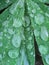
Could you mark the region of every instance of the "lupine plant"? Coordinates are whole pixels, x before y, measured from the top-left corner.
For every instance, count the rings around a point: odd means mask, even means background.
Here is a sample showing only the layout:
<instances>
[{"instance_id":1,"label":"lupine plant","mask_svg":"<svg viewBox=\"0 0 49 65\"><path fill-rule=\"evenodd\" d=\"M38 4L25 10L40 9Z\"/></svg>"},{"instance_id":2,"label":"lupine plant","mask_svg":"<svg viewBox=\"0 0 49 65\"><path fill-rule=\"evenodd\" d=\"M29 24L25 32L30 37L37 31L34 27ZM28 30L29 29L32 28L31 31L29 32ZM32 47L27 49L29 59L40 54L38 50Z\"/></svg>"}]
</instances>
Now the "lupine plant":
<instances>
[{"instance_id":1,"label":"lupine plant","mask_svg":"<svg viewBox=\"0 0 49 65\"><path fill-rule=\"evenodd\" d=\"M35 65L35 59L36 61L35 56L35 47L34 42L36 40L40 54L41 54L42 60L44 65L49 65L49 6L46 6L46 3L49 3L49 0L0 0L0 65ZM35 37L35 40L34 39Z\"/></svg>"}]
</instances>

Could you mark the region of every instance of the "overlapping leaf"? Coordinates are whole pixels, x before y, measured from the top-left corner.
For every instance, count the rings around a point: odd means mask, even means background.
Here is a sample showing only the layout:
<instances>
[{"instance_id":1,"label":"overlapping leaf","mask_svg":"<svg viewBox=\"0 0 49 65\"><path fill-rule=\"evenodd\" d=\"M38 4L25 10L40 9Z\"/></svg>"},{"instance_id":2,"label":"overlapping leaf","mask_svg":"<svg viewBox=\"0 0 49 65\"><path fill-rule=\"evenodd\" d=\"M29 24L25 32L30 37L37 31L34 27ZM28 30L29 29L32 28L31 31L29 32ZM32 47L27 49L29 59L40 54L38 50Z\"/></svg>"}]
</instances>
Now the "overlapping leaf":
<instances>
[{"instance_id":1,"label":"overlapping leaf","mask_svg":"<svg viewBox=\"0 0 49 65\"><path fill-rule=\"evenodd\" d=\"M30 19L28 19L28 17L25 13L25 17L24 15L25 11L24 0L19 0L17 3L17 1L14 3L9 7L1 14L0 15L0 65L27 65L25 64L30 65L34 65L35 63L35 54L34 47L33 34L33 30L31 24L28 28L28 26L30 23ZM28 22L29 20L29 24Z\"/></svg>"},{"instance_id":2,"label":"overlapping leaf","mask_svg":"<svg viewBox=\"0 0 49 65\"><path fill-rule=\"evenodd\" d=\"M30 14L31 23L34 28L34 34L36 38L36 40L39 48L39 51L40 51L44 65L49 65L49 10L46 8L47 7L41 4L40 1L39 4L38 3L37 1L35 2L35 0L34 1L27 1L27 5L28 5L28 12ZM43 9L43 6L44 6L44 9ZM41 4L41 5L40 4ZM46 10L47 9L47 10Z\"/></svg>"}]
</instances>

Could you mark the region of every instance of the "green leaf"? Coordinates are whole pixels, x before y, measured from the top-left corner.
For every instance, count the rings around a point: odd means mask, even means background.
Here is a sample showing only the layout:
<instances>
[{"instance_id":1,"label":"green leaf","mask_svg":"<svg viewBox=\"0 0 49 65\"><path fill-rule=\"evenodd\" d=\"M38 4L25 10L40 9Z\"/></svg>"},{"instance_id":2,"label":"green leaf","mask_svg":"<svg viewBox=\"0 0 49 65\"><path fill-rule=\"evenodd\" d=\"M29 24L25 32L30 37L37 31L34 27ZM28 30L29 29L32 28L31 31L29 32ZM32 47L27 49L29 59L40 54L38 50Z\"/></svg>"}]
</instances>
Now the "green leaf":
<instances>
[{"instance_id":1,"label":"green leaf","mask_svg":"<svg viewBox=\"0 0 49 65\"><path fill-rule=\"evenodd\" d=\"M43 3L49 3L49 1L47 0L42 0L44 1L40 0L10 0L12 1L8 0L4 0L6 1L1 0L0 3L0 11L2 11L2 9L6 8L0 15L0 65L27 65L25 64L30 65L35 65L35 59L36 61L35 56L36 54L35 53L34 38L34 34L35 36L39 51L41 54L42 60L44 64L45 65L49 65L49 6L47 6Z\"/></svg>"},{"instance_id":2,"label":"green leaf","mask_svg":"<svg viewBox=\"0 0 49 65\"><path fill-rule=\"evenodd\" d=\"M18 0L1 0L0 3L0 10L1 10L8 7L8 6Z\"/></svg>"},{"instance_id":3,"label":"green leaf","mask_svg":"<svg viewBox=\"0 0 49 65\"><path fill-rule=\"evenodd\" d=\"M44 65L49 65L49 14L48 16L49 11L45 5L41 5L43 4L41 2L37 1L33 0L35 1L31 1L29 2L27 1L28 8L28 12L30 15L31 22L32 26L34 29L34 35L35 35L38 46L39 50L41 54ZM32 5L33 3L33 7ZM44 8L42 7L44 6ZM39 3L39 4L38 5L38 3ZM46 9L47 9L47 10L46 11Z\"/></svg>"},{"instance_id":4,"label":"green leaf","mask_svg":"<svg viewBox=\"0 0 49 65\"><path fill-rule=\"evenodd\" d=\"M1 29L0 27L0 65L20 65L18 64L23 65L27 65L25 64L30 65L28 64L33 65L35 64L35 56L34 45L33 34L33 30L31 29L30 20L29 18L28 20L29 16L28 18L26 14L25 17L26 15L25 20L24 17L25 10L24 7L25 7L24 4L24 0L19 0L17 3L17 1L14 3L9 7L1 14L0 15L0 23L1 21L0 25ZM30 25L29 27L27 26ZM24 28L27 27L29 28ZM28 22L29 20L29 24Z\"/></svg>"}]
</instances>

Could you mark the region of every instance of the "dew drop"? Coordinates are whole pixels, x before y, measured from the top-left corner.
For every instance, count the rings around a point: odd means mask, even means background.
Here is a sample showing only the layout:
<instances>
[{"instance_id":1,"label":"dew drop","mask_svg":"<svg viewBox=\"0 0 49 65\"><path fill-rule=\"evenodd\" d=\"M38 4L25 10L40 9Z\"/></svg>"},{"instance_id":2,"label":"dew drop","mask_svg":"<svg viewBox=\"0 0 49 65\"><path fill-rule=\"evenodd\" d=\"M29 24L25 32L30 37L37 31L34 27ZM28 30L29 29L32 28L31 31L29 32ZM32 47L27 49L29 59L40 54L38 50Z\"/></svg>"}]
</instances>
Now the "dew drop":
<instances>
[{"instance_id":1,"label":"dew drop","mask_svg":"<svg viewBox=\"0 0 49 65\"><path fill-rule=\"evenodd\" d=\"M46 55L45 59L47 64L49 64L49 55Z\"/></svg>"},{"instance_id":2,"label":"dew drop","mask_svg":"<svg viewBox=\"0 0 49 65\"><path fill-rule=\"evenodd\" d=\"M28 7L28 10L30 10L30 7Z\"/></svg>"},{"instance_id":3,"label":"dew drop","mask_svg":"<svg viewBox=\"0 0 49 65\"><path fill-rule=\"evenodd\" d=\"M32 40L32 39L31 35L28 39L28 40Z\"/></svg>"},{"instance_id":4,"label":"dew drop","mask_svg":"<svg viewBox=\"0 0 49 65\"><path fill-rule=\"evenodd\" d=\"M34 31L34 33L36 37L39 36L40 33L39 32L36 28Z\"/></svg>"},{"instance_id":5,"label":"dew drop","mask_svg":"<svg viewBox=\"0 0 49 65\"><path fill-rule=\"evenodd\" d=\"M14 35L12 39L12 42L13 46L17 48L20 47L21 41L21 37L18 35Z\"/></svg>"},{"instance_id":6,"label":"dew drop","mask_svg":"<svg viewBox=\"0 0 49 65\"><path fill-rule=\"evenodd\" d=\"M47 27L42 26L44 27L41 27L41 39L45 41L49 40L48 39L48 32L46 28Z\"/></svg>"},{"instance_id":7,"label":"dew drop","mask_svg":"<svg viewBox=\"0 0 49 65\"><path fill-rule=\"evenodd\" d=\"M27 47L28 50L31 50L32 48L32 44L28 44Z\"/></svg>"},{"instance_id":8,"label":"dew drop","mask_svg":"<svg viewBox=\"0 0 49 65\"><path fill-rule=\"evenodd\" d=\"M22 26L22 21L18 19L13 19L13 25L14 27L18 27Z\"/></svg>"},{"instance_id":9,"label":"dew drop","mask_svg":"<svg viewBox=\"0 0 49 65\"><path fill-rule=\"evenodd\" d=\"M29 28L28 26L27 31L30 31L30 27Z\"/></svg>"},{"instance_id":10,"label":"dew drop","mask_svg":"<svg viewBox=\"0 0 49 65\"><path fill-rule=\"evenodd\" d=\"M36 24L41 25L43 22L44 24L44 16L42 14L38 14L35 16L35 20Z\"/></svg>"},{"instance_id":11,"label":"dew drop","mask_svg":"<svg viewBox=\"0 0 49 65\"><path fill-rule=\"evenodd\" d=\"M15 59L13 58L17 58L19 55L19 54L18 50L10 50L8 53L9 57Z\"/></svg>"},{"instance_id":12,"label":"dew drop","mask_svg":"<svg viewBox=\"0 0 49 65\"><path fill-rule=\"evenodd\" d=\"M33 8L32 13L36 13L36 10L34 9Z\"/></svg>"},{"instance_id":13,"label":"dew drop","mask_svg":"<svg viewBox=\"0 0 49 65\"><path fill-rule=\"evenodd\" d=\"M34 17L34 16L31 12L30 17Z\"/></svg>"},{"instance_id":14,"label":"dew drop","mask_svg":"<svg viewBox=\"0 0 49 65\"><path fill-rule=\"evenodd\" d=\"M29 54L33 55L34 54L33 51Z\"/></svg>"},{"instance_id":15,"label":"dew drop","mask_svg":"<svg viewBox=\"0 0 49 65\"><path fill-rule=\"evenodd\" d=\"M45 55L46 54L48 50L46 46L40 45L39 48L40 53Z\"/></svg>"}]
</instances>

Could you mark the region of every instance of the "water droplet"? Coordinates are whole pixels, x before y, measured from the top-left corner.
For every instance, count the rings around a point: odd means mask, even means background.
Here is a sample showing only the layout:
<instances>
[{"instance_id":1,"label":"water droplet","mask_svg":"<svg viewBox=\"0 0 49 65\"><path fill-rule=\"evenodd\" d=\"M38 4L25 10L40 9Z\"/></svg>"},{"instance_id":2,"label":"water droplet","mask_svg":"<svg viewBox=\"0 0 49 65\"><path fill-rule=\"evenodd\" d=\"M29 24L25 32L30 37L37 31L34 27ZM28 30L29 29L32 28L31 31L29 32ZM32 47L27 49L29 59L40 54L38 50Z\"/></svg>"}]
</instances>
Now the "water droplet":
<instances>
[{"instance_id":1,"label":"water droplet","mask_svg":"<svg viewBox=\"0 0 49 65\"><path fill-rule=\"evenodd\" d=\"M34 15L32 14L30 14L30 17L34 17Z\"/></svg>"},{"instance_id":2,"label":"water droplet","mask_svg":"<svg viewBox=\"0 0 49 65\"><path fill-rule=\"evenodd\" d=\"M2 61L2 57L3 58L1 53L0 56L0 61Z\"/></svg>"},{"instance_id":3,"label":"water droplet","mask_svg":"<svg viewBox=\"0 0 49 65\"><path fill-rule=\"evenodd\" d=\"M46 46L40 45L39 48L40 53L45 55L46 54L48 50Z\"/></svg>"},{"instance_id":4,"label":"water droplet","mask_svg":"<svg viewBox=\"0 0 49 65\"><path fill-rule=\"evenodd\" d=\"M12 39L12 42L13 46L17 48L20 47L21 41L21 37L18 35L14 35Z\"/></svg>"},{"instance_id":5,"label":"water droplet","mask_svg":"<svg viewBox=\"0 0 49 65\"><path fill-rule=\"evenodd\" d=\"M32 13L36 13L36 10L34 9L33 8Z\"/></svg>"},{"instance_id":6,"label":"water droplet","mask_svg":"<svg viewBox=\"0 0 49 65\"><path fill-rule=\"evenodd\" d=\"M33 51L29 54L33 55L34 54Z\"/></svg>"},{"instance_id":7,"label":"water droplet","mask_svg":"<svg viewBox=\"0 0 49 65\"><path fill-rule=\"evenodd\" d=\"M32 39L31 35L28 39L28 40L32 40Z\"/></svg>"},{"instance_id":8,"label":"water droplet","mask_svg":"<svg viewBox=\"0 0 49 65\"><path fill-rule=\"evenodd\" d=\"M9 62L10 62L10 60L6 60Z\"/></svg>"},{"instance_id":9,"label":"water droplet","mask_svg":"<svg viewBox=\"0 0 49 65\"><path fill-rule=\"evenodd\" d=\"M32 48L32 44L28 44L27 47L28 50L31 50Z\"/></svg>"},{"instance_id":10,"label":"water droplet","mask_svg":"<svg viewBox=\"0 0 49 65\"><path fill-rule=\"evenodd\" d=\"M19 54L18 50L10 50L8 53L9 57L15 59L13 58L17 58L19 55Z\"/></svg>"},{"instance_id":11,"label":"water droplet","mask_svg":"<svg viewBox=\"0 0 49 65\"><path fill-rule=\"evenodd\" d=\"M36 28L34 31L34 33L36 37L39 36L40 33L39 32Z\"/></svg>"},{"instance_id":12,"label":"water droplet","mask_svg":"<svg viewBox=\"0 0 49 65\"><path fill-rule=\"evenodd\" d=\"M29 28L28 26L27 31L30 31L30 27Z\"/></svg>"},{"instance_id":13,"label":"water droplet","mask_svg":"<svg viewBox=\"0 0 49 65\"><path fill-rule=\"evenodd\" d=\"M13 19L13 25L14 27L18 27L22 26L22 21L19 19Z\"/></svg>"},{"instance_id":14,"label":"water droplet","mask_svg":"<svg viewBox=\"0 0 49 65\"><path fill-rule=\"evenodd\" d=\"M45 41L49 40L48 39L48 32L46 28L47 27L42 26L44 27L41 27L41 39Z\"/></svg>"},{"instance_id":15,"label":"water droplet","mask_svg":"<svg viewBox=\"0 0 49 65\"><path fill-rule=\"evenodd\" d=\"M42 14L38 14L35 16L35 20L36 24L41 25L43 22L44 24L44 16Z\"/></svg>"},{"instance_id":16,"label":"water droplet","mask_svg":"<svg viewBox=\"0 0 49 65\"><path fill-rule=\"evenodd\" d=\"M49 55L46 55L45 59L47 64L49 64Z\"/></svg>"},{"instance_id":17,"label":"water droplet","mask_svg":"<svg viewBox=\"0 0 49 65\"><path fill-rule=\"evenodd\" d=\"M28 10L30 10L30 7L28 7Z\"/></svg>"}]
</instances>

